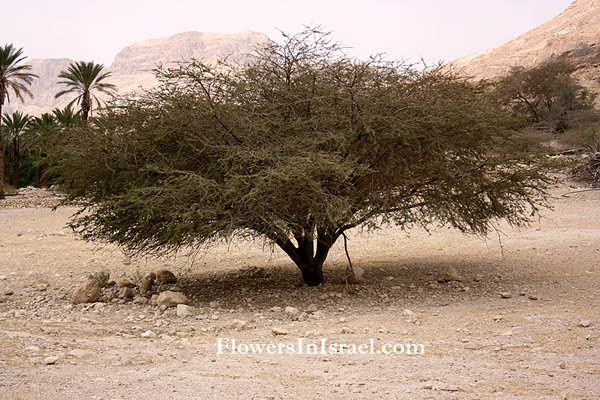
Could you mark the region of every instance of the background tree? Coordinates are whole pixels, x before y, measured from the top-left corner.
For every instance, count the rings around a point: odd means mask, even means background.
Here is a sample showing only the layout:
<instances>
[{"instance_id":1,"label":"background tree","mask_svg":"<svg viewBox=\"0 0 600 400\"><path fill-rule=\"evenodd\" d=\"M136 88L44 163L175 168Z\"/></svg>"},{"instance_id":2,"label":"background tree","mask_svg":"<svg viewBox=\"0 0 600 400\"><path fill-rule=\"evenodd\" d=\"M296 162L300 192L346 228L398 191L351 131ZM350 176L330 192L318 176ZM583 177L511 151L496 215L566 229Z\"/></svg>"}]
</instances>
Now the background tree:
<instances>
[{"instance_id":1,"label":"background tree","mask_svg":"<svg viewBox=\"0 0 600 400\"><path fill-rule=\"evenodd\" d=\"M63 185L69 189L69 200L81 203L88 212L77 215L70 224L88 240L103 239L136 251L162 254L185 246L196 247L226 237L263 237L280 247L300 269L305 283L312 285L323 283L323 264L333 244L348 230L356 227L375 228L383 224L395 224L405 228L438 224L477 234L486 234L500 218L516 225L525 224L544 202L546 184L545 168L534 156L502 151L516 122L511 113L490 98L486 89L440 68L418 73L405 66L376 59L364 63L350 58L323 33L308 30L258 50L248 65L221 64L218 70L196 62L174 69L157 71L160 86L136 98L121 98L101 114L102 123L88 129L87 136L73 128L52 147Z\"/></svg>"},{"instance_id":2,"label":"background tree","mask_svg":"<svg viewBox=\"0 0 600 400\"><path fill-rule=\"evenodd\" d=\"M28 125L27 132L23 139L31 153L35 161L31 164L35 167L36 183L38 187L43 187L47 186L47 177L45 173L47 169L48 165L45 143L48 139L48 137L52 137L60 132L60 127L55 116L57 113L62 114L62 110L55 109L52 114L45 113L38 117L32 118Z\"/></svg>"},{"instance_id":3,"label":"background tree","mask_svg":"<svg viewBox=\"0 0 600 400\"><path fill-rule=\"evenodd\" d=\"M10 115L6 113L2 116L2 121L5 126L5 132L4 137L6 145L10 146L10 150L9 150L12 167L11 184L18 189L19 185L19 174L21 154L20 148L23 135L26 131L27 126L30 121L31 117L18 111L17 111Z\"/></svg>"},{"instance_id":4,"label":"background tree","mask_svg":"<svg viewBox=\"0 0 600 400\"><path fill-rule=\"evenodd\" d=\"M530 68L518 67L512 68L508 75L499 80L495 86L495 93L504 103L527 114L533 123L542 128L561 133L568 127L568 113L577 110L592 109L592 99L585 88L579 85L571 75L575 68L572 64L563 58L553 58L537 66Z\"/></svg>"},{"instance_id":5,"label":"background tree","mask_svg":"<svg viewBox=\"0 0 600 400\"><path fill-rule=\"evenodd\" d=\"M8 44L0 47L0 116L2 115L2 111L5 101L10 102L10 92L12 91L16 97L22 100L24 94L33 97L28 87L37 76L30 72L32 66L25 64L20 64L26 57L22 55L22 48L18 49L14 48L12 44ZM3 157L4 151L0 140L0 199L4 199L4 162ZM2 137L2 122L0 118L0 138Z\"/></svg>"},{"instance_id":6,"label":"background tree","mask_svg":"<svg viewBox=\"0 0 600 400\"><path fill-rule=\"evenodd\" d=\"M55 99L67 94L76 94L76 97L69 103L69 107L75 103L81 106L81 114L83 126L87 126L88 118L95 102L99 107L101 103L95 93L103 93L111 95L115 92L115 86L109 83L103 82L112 74L109 72L102 72L104 68L102 64L96 64L93 62L79 62L71 63L66 71L61 72L58 77L62 79L58 83L66 86L68 88L59 92L55 95Z\"/></svg>"}]
</instances>

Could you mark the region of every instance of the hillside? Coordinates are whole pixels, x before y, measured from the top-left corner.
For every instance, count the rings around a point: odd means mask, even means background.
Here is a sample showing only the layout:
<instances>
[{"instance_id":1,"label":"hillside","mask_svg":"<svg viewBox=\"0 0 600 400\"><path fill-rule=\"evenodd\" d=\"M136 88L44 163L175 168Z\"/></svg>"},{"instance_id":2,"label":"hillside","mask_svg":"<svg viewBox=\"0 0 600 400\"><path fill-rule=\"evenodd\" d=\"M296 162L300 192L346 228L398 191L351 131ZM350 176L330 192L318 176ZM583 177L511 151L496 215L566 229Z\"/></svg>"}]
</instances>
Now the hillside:
<instances>
[{"instance_id":1,"label":"hillside","mask_svg":"<svg viewBox=\"0 0 600 400\"><path fill-rule=\"evenodd\" d=\"M246 31L233 34L221 34L194 32L181 33L167 38L151 39L136 43L123 49L117 54L111 66L107 69L113 73L108 82L115 84L121 94L137 90L141 87L148 88L153 86L156 82L152 73L152 69L159 64L166 66L172 65L176 62L195 58L207 63L215 63L219 58L230 57L236 60L241 60L247 54L252 52L256 46L269 40L267 36L261 33ZM59 59L28 59L27 62L32 65L32 72L39 76L30 87L35 98L25 100L24 104L16 100L3 110L10 112L15 109L34 115L50 111L56 107L64 107L71 99L67 97L55 99L54 95L62 89L58 82L58 74L67 68L73 60L63 58Z\"/></svg>"},{"instance_id":2,"label":"hillside","mask_svg":"<svg viewBox=\"0 0 600 400\"><path fill-rule=\"evenodd\" d=\"M576 78L593 93L600 94L600 0L574 0L566 10L548 22L534 29L495 49L491 49L482 53L470 55L454 61L452 65L462 69L465 73L477 79L488 79L503 75L509 71L511 67L517 66L532 67L551 57L566 56L577 65Z\"/></svg>"}]
</instances>

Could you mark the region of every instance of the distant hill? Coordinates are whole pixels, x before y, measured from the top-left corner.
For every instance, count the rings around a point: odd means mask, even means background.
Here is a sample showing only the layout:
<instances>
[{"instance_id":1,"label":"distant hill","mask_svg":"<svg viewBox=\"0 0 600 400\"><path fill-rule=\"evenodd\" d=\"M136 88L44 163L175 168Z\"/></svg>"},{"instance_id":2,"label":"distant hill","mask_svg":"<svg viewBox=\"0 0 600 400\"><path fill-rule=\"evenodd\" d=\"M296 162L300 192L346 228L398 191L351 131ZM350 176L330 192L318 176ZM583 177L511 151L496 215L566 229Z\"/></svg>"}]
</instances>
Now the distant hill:
<instances>
[{"instance_id":1,"label":"distant hill","mask_svg":"<svg viewBox=\"0 0 600 400\"><path fill-rule=\"evenodd\" d=\"M149 88L155 85L156 81L151 71L158 63L167 66L172 65L176 62L188 60L194 58L213 65L219 58L228 57L238 60L243 60L244 56L252 52L257 46L270 40L267 36L257 32L245 31L240 33L230 34L223 34L192 32L181 33L167 38L151 39L136 43L121 50L108 70L113 74L107 82L115 84L121 94L137 90L141 87ZM55 94L63 88L58 83L58 74L67 68L73 60L61 58L62 59L27 59L26 62L32 65L32 72L38 75L39 79L34 80L31 89L34 99L26 98L25 102L14 101L3 109L8 112L17 109L30 114L35 115L50 111L56 107L63 107L71 100L67 95L59 99L54 98Z\"/></svg>"},{"instance_id":2,"label":"distant hill","mask_svg":"<svg viewBox=\"0 0 600 400\"><path fill-rule=\"evenodd\" d=\"M593 93L600 94L600 0L574 0L568 8L553 19L538 27L497 48L480 53L467 56L454 61L451 64L462 69L465 73L477 79L494 78L505 74L514 66L532 67L551 57L564 56L568 58L577 65L576 78ZM600 95L596 103L600 105Z\"/></svg>"}]
</instances>

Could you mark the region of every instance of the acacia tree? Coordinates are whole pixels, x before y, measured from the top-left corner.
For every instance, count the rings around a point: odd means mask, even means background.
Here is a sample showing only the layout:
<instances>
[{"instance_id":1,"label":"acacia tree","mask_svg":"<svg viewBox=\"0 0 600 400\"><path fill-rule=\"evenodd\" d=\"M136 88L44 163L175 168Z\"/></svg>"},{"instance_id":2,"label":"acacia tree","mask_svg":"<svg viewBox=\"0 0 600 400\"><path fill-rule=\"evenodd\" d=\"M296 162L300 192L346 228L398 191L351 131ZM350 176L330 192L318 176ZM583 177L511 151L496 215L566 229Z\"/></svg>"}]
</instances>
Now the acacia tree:
<instances>
[{"instance_id":1,"label":"acacia tree","mask_svg":"<svg viewBox=\"0 0 600 400\"><path fill-rule=\"evenodd\" d=\"M158 70L159 86L135 98L122 98L102 113L102 123L89 129L86 136L74 128L53 148L58 164L54 166L69 191L69 199L85 206L70 224L86 238L106 240L135 251L161 254L187 246L196 247L211 241L231 237L263 237L280 247L299 268L306 285L323 283L323 264L333 244L348 230L357 227L374 228L383 224L396 224L406 229L435 223L483 235L501 218L515 225L525 224L543 202L547 180L542 166L528 154L505 154L502 150L516 119L490 98L485 89L440 68L418 73L406 66L374 59L366 62L351 59L324 34L309 30L260 48L246 65L223 64L215 68L195 62L167 70Z\"/></svg>"},{"instance_id":2,"label":"acacia tree","mask_svg":"<svg viewBox=\"0 0 600 400\"><path fill-rule=\"evenodd\" d=\"M508 74L495 82L495 93L503 103L523 112L529 116L531 121L539 127L561 134L568 126L568 112L576 110L591 109L593 100L586 89L578 84L572 75L575 69L574 65L562 58L552 58L539 65L530 68L518 67L512 68Z\"/></svg>"}]
</instances>

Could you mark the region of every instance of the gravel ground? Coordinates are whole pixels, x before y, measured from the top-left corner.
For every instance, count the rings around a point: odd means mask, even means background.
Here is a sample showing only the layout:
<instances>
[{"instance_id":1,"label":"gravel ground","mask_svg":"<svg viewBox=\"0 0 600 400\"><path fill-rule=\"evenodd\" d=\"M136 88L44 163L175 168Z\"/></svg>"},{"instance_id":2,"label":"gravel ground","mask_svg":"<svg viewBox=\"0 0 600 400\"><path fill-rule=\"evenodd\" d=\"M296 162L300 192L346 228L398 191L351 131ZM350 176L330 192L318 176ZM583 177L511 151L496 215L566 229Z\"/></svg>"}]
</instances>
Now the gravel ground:
<instances>
[{"instance_id":1,"label":"gravel ground","mask_svg":"<svg viewBox=\"0 0 600 400\"><path fill-rule=\"evenodd\" d=\"M556 189L552 210L530 227L520 230L502 227L502 233L485 241L449 230L403 232L395 228L350 236L349 249L353 264L365 270L364 283L347 288L343 280L346 259L340 242L326 264L326 284L315 289L299 285L299 273L284 254L262 243L238 242L216 246L197 254L161 259L130 258L117 248L82 242L65 227L73 208L48 209L58 201L54 193L32 190L0 201L0 399L14 399L362 399L600 399L600 265L600 190L563 195L584 188L568 183ZM164 310L137 297L135 301L119 299L115 288L105 289L99 303L71 305L71 293L93 272L106 271L117 280L125 278L137 283L144 274L164 268L176 273L179 282L154 289L183 291L189 300L191 316L178 316L175 306ZM243 344L269 344L326 343L347 344L347 351L322 354L232 354L229 348L217 355L219 342ZM386 344L423 344L424 354L351 354L351 347L372 343L375 350ZM459 274L461 281L437 282L448 272Z\"/></svg>"}]
</instances>

